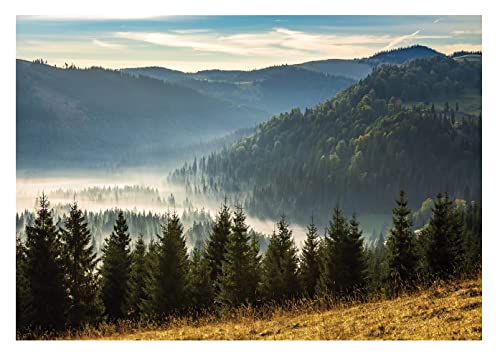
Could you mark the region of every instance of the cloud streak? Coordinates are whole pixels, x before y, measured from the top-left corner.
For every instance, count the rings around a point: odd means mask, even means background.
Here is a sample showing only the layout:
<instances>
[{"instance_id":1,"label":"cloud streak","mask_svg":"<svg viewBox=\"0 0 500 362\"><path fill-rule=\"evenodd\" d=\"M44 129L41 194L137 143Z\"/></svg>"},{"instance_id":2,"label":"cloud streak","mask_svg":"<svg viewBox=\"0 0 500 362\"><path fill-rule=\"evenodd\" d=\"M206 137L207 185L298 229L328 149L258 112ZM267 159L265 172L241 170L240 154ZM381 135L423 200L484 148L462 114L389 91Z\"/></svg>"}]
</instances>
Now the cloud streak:
<instances>
[{"instance_id":1,"label":"cloud streak","mask_svg":"<svg viewBox=\"0 0 500 362\"><path fill-rule=\"evenodd\" d=\"M101 41L97 39L93 39L92 42L95 45L99 47L111 49L124 49L125 47L124 45L120 44L107 42Z\"/></svg>"},{"instance_id":2,"label":"cloud streak","mask_svg":"<svg viewBox=\"0 0 500 362\"><path fill-rule=\"evenodd\" d=\"M391 47L417 35L419 30L412 34L398 37L386 35L340 35L300 31L281 27L277 27L267 32L259 32L239 33L228 35L222 35L203 29L199 31L191 30L173 30L169 32L116 32L111 35L117 38L148 43L164 47L181 48L186 48L202 52L209 52L245 56L275 56L279 55L298 56L327 56L348 57L369 55L375 50Z\"/></svg>"}]
</instances>

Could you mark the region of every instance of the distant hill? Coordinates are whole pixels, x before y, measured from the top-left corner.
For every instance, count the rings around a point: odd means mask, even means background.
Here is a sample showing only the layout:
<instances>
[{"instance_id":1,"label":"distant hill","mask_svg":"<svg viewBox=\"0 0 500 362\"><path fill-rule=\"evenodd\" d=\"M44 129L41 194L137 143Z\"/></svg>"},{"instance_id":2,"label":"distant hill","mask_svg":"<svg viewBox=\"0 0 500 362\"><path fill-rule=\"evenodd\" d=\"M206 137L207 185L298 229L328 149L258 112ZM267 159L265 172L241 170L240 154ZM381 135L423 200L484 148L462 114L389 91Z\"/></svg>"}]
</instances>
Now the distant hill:
<instances>
[{"instance_id":1,"label":"distant hill","mask_svg":"<svg viewBox=\"0 0 500 362\"><path fill-rule=\"evenodd\" d=\"M239 194L250 213L275 218L284 210L295 222L308 223L312 211L315 215L327 215L338 201L348 212L377 213L389 210L393 207L392 201L402 188L406 191L412 207L417 207L424 200L446 190L452 198L481 199L481 62L458 62L446 56L437 56L431 58L417 59L403 65L379 65L368 77L314 108L304 112L294 109L258 126L255 132L227 150L215 153L200 161L203 167L198 169L198 182L208 182L211 188L219 192ZM189 169L180 168L171 176L175 180L193 185L197 182Z\"/></svg>"},{"instance_id":2,"label":"distant hill","mask_svg":"<svg viewBox=\"0 0 500 362\"><path fill-rule=\"evenodd\" d=\"M334 76L311 71L298 67L283 65L251 71L235 71L207 70L194 73L185 73L164 68L153 67L121 69L123 73L150 77L184 86L235 104L259 110L268 115L275 114L286 111L294 107L311 107L333 96L353 83L353 79L342 76Z\"/></svg>"},{"instance_id":3,"label":"distant hill","mask_svg":"<svg viewBox=\"0 0 500 362\"><path fill-rule=\"evenodd\" d=\"M369 64L373 67L378 66L384 64L403 64L415 59L420 59L437 56L444 56L444 54L440 53L435 50L425 46L419 45L415 45L413 46L389 50L380 52L370 57L359 60L363 63Z\"/></svg>"},{"instance_id":4,"label":"distant hill","mask_svg":"<svg viewBox=\"0 0 500 362\"><path fill-rule=\"evenodd\" d=\"M296 66L309 70L337 76L344 76L358 80L365 77L376 67L383 64L403 64L414 59L426 58L439 55L443 55L432 49L418 44L410 47L396 49L380 52L370 57L359 59L346 60L340 59L334 59L315 61L299 64Z\"/></svg>"},{"instance_id":5,"label":"distant hill","mask_svg":"<svg viewBox=\"0 0 500 362\"><path fill-rule=\"evenodd\" d=\"M168 159L172 149L191 143L197 143L242 128L252 126L266 118L265 113L210 96L178 84L167 83L147 77L134 77L121 72L95 68L82 70L74 68L63 69L17 59L16 65L17 157L17 167L61 167L109 164L152 161L152 155L161 155L162 159Z\"/></svg>"}]
</instances>

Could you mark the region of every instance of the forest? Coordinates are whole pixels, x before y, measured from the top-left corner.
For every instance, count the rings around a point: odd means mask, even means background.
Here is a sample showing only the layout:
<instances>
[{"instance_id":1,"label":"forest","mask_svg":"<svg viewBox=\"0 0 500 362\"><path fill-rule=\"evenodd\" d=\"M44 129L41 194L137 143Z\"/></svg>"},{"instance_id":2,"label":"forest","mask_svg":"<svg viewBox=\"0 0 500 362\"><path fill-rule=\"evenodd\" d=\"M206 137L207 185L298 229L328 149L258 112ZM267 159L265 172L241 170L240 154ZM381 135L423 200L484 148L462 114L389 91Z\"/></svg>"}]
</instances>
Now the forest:
<instances>
[{"instance_id":1,"label":"forest","mask_svg":"<svg viewBox=\"0 0 500 362\"><path fill-rule=\"evenodd\" d=\"M285 214L278 220L266 250L262 252L256 233L249 231L244 210L239 204L231 208L224 202L210 226L209 235L189 252L183 225L178 213L170 212L161 220L160 231L148 242L141 234L132 239L129 230L128 214L118 210L113 216L113 229L105 240L102 255L97 255L89 222L90 217L80 209L75 200L65 218L56 223L47 196L42 194L34 219L30 225L26 225L24 237L18 236L16 240L16 317L18 338L37 338L46 333L55 334L68 329L76 329L106 321L115 322L122 320L161 320L173 315L196 315L203 312L223 313L242 305L262 306L271 303L280 303L299 298L315 298L321 295L330 295L336 298L354 297L362 299L376 293L392 296L440 278L444 279L477 274L481 269L481 204L452 202L447 193L440 193L432 200L431 213L423 228L416 230L405 193L401 191L392 210L392 224L387 236L370 249L365 246L356 214L347 217L338 205L332 209L328 227L322 236L311 219L302 251L296 248Z\"/></svg>"},{"instance_id":2,"label":"forest","mask_svg":"<svg viewBox=\"0 0 500 362\"><path fill-rule=\"evenodd\" d=\"M253 134L243 138L234 145L187 163L170 174L170 180L184 186L188 193L207 193L219 198L221 194L238 194L249 213L276 219L283 210L289 210L289 217L305 225L314 207L320 223L325 225L329 208L338 201L347 212L376 213L389 209L391 197L401 189L406 190L413 208L418 208L425 200L443 190L447 190L452 198L464 199L469 202L481 200L481 62L461 61L443 56L417 59L403 65L383 65L376 68L368 77L315 107L302 111L297 108L274 117L258 126Z\"/></svg>"}]
</instances>

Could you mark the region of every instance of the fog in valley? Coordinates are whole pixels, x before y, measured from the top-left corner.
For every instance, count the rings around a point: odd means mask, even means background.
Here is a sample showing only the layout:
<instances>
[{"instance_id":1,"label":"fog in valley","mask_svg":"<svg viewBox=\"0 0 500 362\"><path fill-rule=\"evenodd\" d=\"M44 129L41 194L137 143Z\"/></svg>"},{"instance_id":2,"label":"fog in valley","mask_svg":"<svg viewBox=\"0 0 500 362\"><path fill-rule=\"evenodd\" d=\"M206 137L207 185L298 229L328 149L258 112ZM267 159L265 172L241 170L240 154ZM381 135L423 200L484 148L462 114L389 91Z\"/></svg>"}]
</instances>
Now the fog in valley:
<instances>
[{"instance_id":1,"label":"fog in valley","mask_svg":"<svg viewBox=\"0 0 500 362\"><path fill-rule=\"evenodd\" d=\"M102 172L79 171L70 173L54 172L36 176L23 172L18 172L16 183L16 213L19 215L24 212L34 213L37 207L37 201L43 191L47 196L56 216L62 218L66 214L70 204L77 201L80 208L88 212L97 213L109 210L120 209L143 215L150 213L162 220L168 212L177 212L180 216L184 215L184 220L192 223L183 225L186 232L193 227L192 221L201 222L200 218L192 215L202 213L204 218L208 216L213 220L224 199L224 195L218 200L200 195L187 194L184 187L167 181L168 170L163 171L139 169L128 169L118 170L112 173ZM263 220L254 215L247 215L247 224L255 231L266 236L273 232L276 220ZM296 244L300 248L305 239L306 227L292 223L291 226ZM129 225L132 237L145 231L135 230L133 225ZM20 224L15 232L23 234L25 225ZM233 207L238 201L228 200L229 207ZM190 240L188 235L188 247L192 247L196 241ZM97 245L102 245L103 240L97 240Z\"/></svg>"}]
</instances>

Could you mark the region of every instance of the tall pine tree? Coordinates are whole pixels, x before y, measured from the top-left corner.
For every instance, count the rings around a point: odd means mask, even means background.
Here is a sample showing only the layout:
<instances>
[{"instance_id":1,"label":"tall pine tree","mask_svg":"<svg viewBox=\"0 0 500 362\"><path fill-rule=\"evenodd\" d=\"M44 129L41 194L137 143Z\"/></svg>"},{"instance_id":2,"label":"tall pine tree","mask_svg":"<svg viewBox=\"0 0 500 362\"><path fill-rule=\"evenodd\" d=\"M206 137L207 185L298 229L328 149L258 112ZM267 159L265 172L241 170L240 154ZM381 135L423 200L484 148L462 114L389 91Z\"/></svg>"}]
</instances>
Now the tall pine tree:
<instances>
[{"instance_id":1,"label":"tall pine tree","mask_svg":"<svg viewBox=\"0 0 500 362\"><path fill-rule=\"evenodd\" d=\"M344 266L347 271L347 282L344 288L348 293L355 291L359 293L365 293L367 284L367 257L363 242L362 232L360 228L360 225L354 213L349 223L348 242L345 247L345 255Z\"/></svg>"},{"instance_id":2,"label":"tall pine tree","mask_svg":"<svg viewBox=\"0 0 500 362\"><path fill-rule=\"evenodd\" d=\"M366 258L363 246L362 232L359 228L359 224L354 215L349 224L343 215L338 205L334 211L333 217L329 224L325 239L324 252L318 286L319 291L325 293L332 293L339 296L348 295L356 291L364 290L366 283Z\"/></svg>"},{"instance_id":3,"label":"tall pine tree","mask_svg":"<svg viewBox=\"0 0 500 362\"><path fill-rule=\"evenodd\" d=\"M405 198L405 194L401 190L399 198L396 202L397 206L392 211L393 215L392 218L393 225L389 232L387 240L387 277L392 289L399 288L401 283L407 284L416 278L416 270L418 258L417 251L416 238L413 229L411 210L407 206L408 202Z\"/></svg>"},{"instance_id":4,"label":"tall pine tree","mask_svg":"<svg viewBox=\"0 0 500 362\"><path fill-rule=\"evenodd\" d=\"M313 220L312 219L307 231L306 240L302 249L300 261L299 278L302 290L305 295L309 297L314 297L316 286L318 282L320 272L319 247L320 240L318 232Z\"/></svg>"},{"instance_id":5,"label":"tall pine tree","mask_svg":"<svg viewBox=\"0 0 500 362\"><path fill-rule=\"evenodd\" d=\"M16 237L16 331L23 331L28 327L31 322L32 315L31 304L31 293L27 271L28 264L27 251L26 247L19 237Z\"/></svg>"},{"instance_id":6,"label":"tall pine tree","mask_svg":"<svg viewBox=\"0 0 500 362\"><path fill-rule=\"evenodd\" d=\"M158 271L156 283L156 312L158 316L163 316L179 310L184 306L187 300L187 295L188 257L185 239L183 235L183 228L178 216L175 212L167 216L167 224L162 226L162 234L159 241L159 250Z\"/></svg>"},{"instance_id":7,"label":"tall pine tree","mask_svg":"<svg viewBox=\"0 0 500 362\"><path fill-rule=\"evenodd\" d=\"M462 240L462 223L459 213L454 207L452 201L450 201L447 193L443 194L438 194L432 210L432 215L427 228L427 259L431 274L440 277L446 277L462 271L463 259L464 254Z\"/></svg>"},{"instance_id":8,"label":"tall pine tree","mask_svg":"<svg viewBox=\"0 0 500 362\"><path fill-rule=\"evenodd\" d=\"M213 293L218 293L217 286L217 280L221 274L222 264L224 257L225 248L228 243L231 232L231 219L230 210L225 201L216 217L215 223L212 225L212 229L206 246L205 252L210 271L211 284L214 290Z\"/></svg>"},{"instance_id":9,"label":"tall pine tree","mask_svg":"<svg viewBox=\"0 0 500 362\"><path fill-rule=\"evenodd\" d=\"M297 257L297 253L292 236L292 232L283 215L277 225L277 233L274 231L271 237L270 242L263 260L263 291L266 299L280 301L298 295L298 289L297 266L298 261Z\"/></svg>"},{"instance_id":10,"label":"tall pine tree","mask_svg":"<svg viewBox=\"0 0 500 362\"><path fill-rule=\"evenodd\" d=\"M131 241L127 223L121 210L114 226L114 230L109 237L105 241L102 260L103 262L101 269L102 281L102 287L101 291L102 299L106 313L111 320L122 318L127 316L129 303L129 281L131 264L130 245Z\"/></svg>"},{"instance_id":11,"label":"tall pine tree","mask_svg":"<svg viewBox=\"0 0 500 362\"><path fill-rule=\"evenodd\" d=\"M92 238L86 221L82 211L78 207L75 201L70 209L69 217L65 221L64 228L61 229L66 275L66 283L69 295L69 301L67 314L67 318L70 325L75 326L80 326L87 323L95 322L102 312L98 297L98 278L96 269L97 257L92 247Z\"/></svg>"},{"instance_id":12,"label":"tall pine tree","mask_svg":"<svg viewBox=\"0 0 500 362\"><path fill-rule=\"evenodd\" d=\"M31 320L33 325L47 330L64 328L65 323L65 314L67 303L67 296L64 285L64 265L61 257L62 249L58 234L52 218L48 200L44 194L42 194L33 226L26 226L26 254L27 260L26 271L30 292L30 299L32 311Z\"/></svg>"},{"instance_id":13,"label":"tall pine tree","mask_svg":"<svg viewBox=\"0 0 500 362\"><path fill-rule=\"evenodd\" d=\"M229 241L226 245L221 270L221 274L217 281L218 291L216 297L216 301L223 306L236 306L245 303L252 303L256 298L257 286L253 277L255 274L255 261L251 259L255 253L249 242L248 227L246 224L246 217L241 206L237 206L233 218L233 224L231 228L231 233Z\"/></svg>"},{"instance_id":14,"label":"tall pine tree","mask_svg":"<svg viewBox=\"0 0 500 362\"><path fill-rule=\"evenodd\" d=\"M189 292L190 305L197 309L203 309L209 307L213 299L212 292L209 263L203 250L199 248L194 248L191 257L189 268L188 286Z\"/></svg>"},{"instance_id":15,"label":"tall pine tree","mask_svg":"<svg viewBox=\"0 0 500 362\"><path fill-rule=\"evenodd\" d=\"M146 246L142 234L139 236L134 249L131 255L131 269L129 287L129 306L131 313L131 317L137 319L144 315L145 311L143 310L144 304L148 298L147 293L147 276L148 272L147 267L147 263Z\"/></svg>"}]
</instances>

